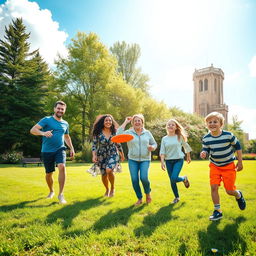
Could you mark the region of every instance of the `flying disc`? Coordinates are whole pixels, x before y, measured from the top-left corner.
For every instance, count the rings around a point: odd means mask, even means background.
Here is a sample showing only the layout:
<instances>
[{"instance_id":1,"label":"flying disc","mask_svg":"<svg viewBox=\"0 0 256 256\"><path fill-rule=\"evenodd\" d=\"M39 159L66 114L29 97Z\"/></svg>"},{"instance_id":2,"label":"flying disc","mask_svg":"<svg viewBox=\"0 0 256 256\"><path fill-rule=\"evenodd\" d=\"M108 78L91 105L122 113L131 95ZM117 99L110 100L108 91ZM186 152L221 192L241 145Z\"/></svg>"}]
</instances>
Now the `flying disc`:
<instances>
[{"instance_id":1,"label":"flying disc","mask_svg":"<svg viewBox=\"0 0 256 256\"><path fill-rule=\"evenodd\" d=\"M119 134L121 135L116 135L111 138L111 141L115 143L122 143L130 141L135 137L129 134Z\"/></svg>"}]
</instances>

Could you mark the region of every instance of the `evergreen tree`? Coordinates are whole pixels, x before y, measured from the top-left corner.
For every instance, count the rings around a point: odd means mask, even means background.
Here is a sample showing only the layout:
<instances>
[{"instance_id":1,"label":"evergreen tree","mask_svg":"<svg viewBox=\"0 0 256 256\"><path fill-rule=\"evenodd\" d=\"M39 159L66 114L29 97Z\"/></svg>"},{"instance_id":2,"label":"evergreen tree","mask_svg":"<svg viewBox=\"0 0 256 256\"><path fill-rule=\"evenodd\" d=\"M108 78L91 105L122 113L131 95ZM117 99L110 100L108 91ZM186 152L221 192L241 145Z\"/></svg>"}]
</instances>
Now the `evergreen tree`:
<instances>
[{"instance_id":1,"label":"evergreen tree","mask_svg":"<svg viewBox=\"0 0 256 256\"><path fill-rule=\"evenodd\" d=\"M28 41L30 34L25 32L26 28L21 19L17 19L5 29L5 35L3 40L0 40L0 127L0 152L12 150L19 150L23 151L25 155L35 151L35 147L37 147L37 153L40 144L37 139L29 135L29 130L37 120L44 115L43 105L44 103L44 97L47 91L47 84L50 74L47 66L42 59L37 50L29 52L30 45Z\"/></svg>"}]
</instances>

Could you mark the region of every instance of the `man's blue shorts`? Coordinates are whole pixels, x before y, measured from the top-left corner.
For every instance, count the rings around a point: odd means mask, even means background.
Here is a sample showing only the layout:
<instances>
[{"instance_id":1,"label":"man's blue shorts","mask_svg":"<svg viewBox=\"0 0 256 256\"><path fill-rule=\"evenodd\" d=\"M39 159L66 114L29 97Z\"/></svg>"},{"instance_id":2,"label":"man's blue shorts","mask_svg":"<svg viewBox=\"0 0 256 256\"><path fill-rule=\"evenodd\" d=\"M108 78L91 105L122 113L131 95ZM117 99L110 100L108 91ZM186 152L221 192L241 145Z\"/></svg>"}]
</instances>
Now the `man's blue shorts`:
<instances>
[{"instance_id":1,"label":"man's blue shorts","mask_svg":"<svg viewBox=\"0 0 256 256\"><path fill-rule=\"evenodd\" d=\"M61 148L55 152L42 152L41 154L45 169L46 173L50 173L55 171L55 165L58 164L62 163L65 164L66 160L66 153L65 148Z\"/></svg>"}]
</instances>

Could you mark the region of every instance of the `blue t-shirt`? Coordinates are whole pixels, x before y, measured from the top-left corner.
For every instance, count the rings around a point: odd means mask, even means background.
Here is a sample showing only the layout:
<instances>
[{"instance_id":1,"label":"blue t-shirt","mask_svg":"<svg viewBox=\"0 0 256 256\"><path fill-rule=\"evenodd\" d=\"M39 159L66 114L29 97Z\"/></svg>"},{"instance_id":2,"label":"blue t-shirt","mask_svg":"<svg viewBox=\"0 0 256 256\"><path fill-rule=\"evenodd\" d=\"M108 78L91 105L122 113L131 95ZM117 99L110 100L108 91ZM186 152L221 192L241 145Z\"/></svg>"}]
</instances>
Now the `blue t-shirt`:
<instances>
[{"instance_id":1,"label":"blue t-shirt","mask_svg":"<svg viewBox=\"0 0 256 256\"><path fill-rule=\"evenodd\" d=\"M64 134L69 134L69 127L68 123L64 120L59 121L57 120L52 116L47 116L49 117L45 117L38 122L38 126L39 124L42 128L42 131L46 132L47 131L52 131L53 136L49 138L43 136L42 148L41 152L55 152L61 148L65 148L64 139Z\"/></svg>"}]
</instances>

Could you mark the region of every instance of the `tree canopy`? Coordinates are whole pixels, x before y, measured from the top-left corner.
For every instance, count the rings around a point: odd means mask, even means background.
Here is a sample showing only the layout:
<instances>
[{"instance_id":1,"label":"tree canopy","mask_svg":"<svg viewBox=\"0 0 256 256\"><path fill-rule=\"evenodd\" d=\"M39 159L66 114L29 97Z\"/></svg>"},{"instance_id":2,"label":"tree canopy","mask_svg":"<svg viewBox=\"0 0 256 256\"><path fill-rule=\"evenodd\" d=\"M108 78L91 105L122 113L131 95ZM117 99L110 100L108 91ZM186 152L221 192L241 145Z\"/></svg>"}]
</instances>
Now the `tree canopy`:
<instances>
[{"instance_id":1,"label":"tree canopy","mask_svg":"<svg viewBox=\"0 0 256 256\"><path fill-rule=\"evenodd\" d=\"M143 92L148 93L149 89L149 77L141 72L141 68L137 67L136 66L139 58L141 54L140 46L137 44L132 44L130 45L123 41L121 42L117 42L111 47L110 48L111 53L114 55L118 62L118 66L117 70L121 73L124 80L135 88L140 88Z\"/></svg>"},{"instance_id":2,"label":"tree canopy","mask_svg":"<svg viewBox=\"0 0 256 256\"><path fill-rule=\"evenodd\" d=\"M37 50L29 53L29 45L28 41L30 34L25 32L26 29L23 23L22 19L16 19L7 27L5 27L5 35L3 40L0 40L0 124L0 142L1 140L0 152L7 151L12 149L23 150L26 154L32 148L38 144L36 138L31 138L28 133L35 120L39 119L44 113L44 97L47 92L47 81L50 75L47 64L43 60Z\"/></svg>"}]
</instances>

